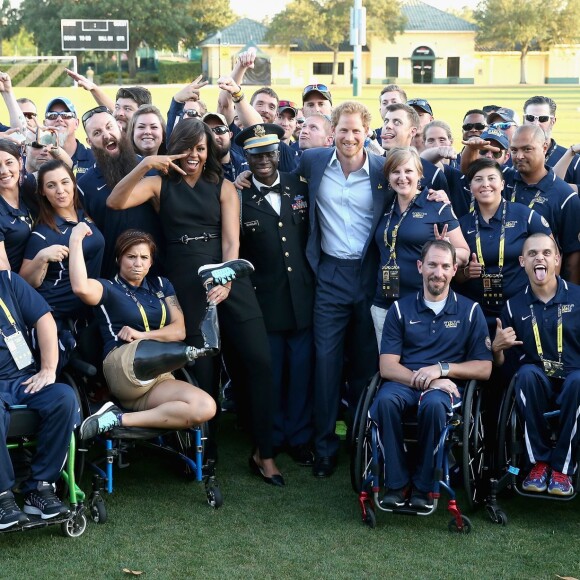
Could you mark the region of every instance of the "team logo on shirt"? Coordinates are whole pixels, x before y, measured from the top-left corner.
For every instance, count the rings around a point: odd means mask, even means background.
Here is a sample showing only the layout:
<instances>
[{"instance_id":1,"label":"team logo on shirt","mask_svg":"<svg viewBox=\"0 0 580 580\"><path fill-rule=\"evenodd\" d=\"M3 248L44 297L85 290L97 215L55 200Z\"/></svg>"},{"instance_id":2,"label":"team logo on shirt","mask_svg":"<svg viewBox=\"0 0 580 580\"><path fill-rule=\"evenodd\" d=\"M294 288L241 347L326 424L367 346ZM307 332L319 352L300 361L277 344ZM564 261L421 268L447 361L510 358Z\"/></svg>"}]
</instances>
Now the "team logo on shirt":
<instances>
[{"instance_id":1,"label":"team logo on shirt","mask_svg":"<svg viewBox=\"0 0 580 580\"><path fill-rule=\"evenodd\" d=\"M488 335L485 339L485 345L488 350L491 351L492 347L491 341L489 336Z\"/></svg>"},{"instance_id":2,"label":"team logo on shirt","mask_svg":"<svg viewBox=\"0 0 580 580\"><path fill-rule=\"evenodd\" d=\"M566 305L562 305L562 310L561 308L562 313L571 313L575 305L573 304L564 304Z\"/></svg>"},{"instance_id":3,"label":"team logo on shirt","mask_svg":"<svg viewBox=\"0 0 580 580\"><path fill-rule=\"evenodd\" d=\"M549 223L548 222L545 218L546 217L540 216L541 222L543 226L547 228L549 227ZM580 242L580 232L578 237L579 239Z\"/></svg>"},{"instance_id":4,"label":"team logo on shirt","mask_svg":"<svg viewBox=\"0 0 580 580\"><path fill-rule=\"evenodd\" d=\"M444 324L445 328L456 328L459 326L460 322L460 320L457 320L453 321L444 321Z\"/></svg>"},{"instance_id":5,"label":"team logo on shirt","mask_svg":"<svg viewBox=\"0 0 580 580\"><path fill-rule=\"evenodd\" d=\"M545 197L540 196L538 197L533 199L534 203L534 205L537 204L544 204L549 200Z\"/></svg>"},{"instance_id":6,"label":"team logo on shirt","mask_svg":"<svg viewBox=\"0 0 580 580\"><path fill-rule=\"evenodd\" d=\"M516 227L517 223L518 223L517 220L515 221L506 221L505 226L507 228L512 228Z\"/></svg>"},{"instance_id":7,"label":"team logo on shirt","mask_svg":"<svg viewBox=\"0 0 580 580\"><path fill-rule=\"evenodd\" d=\"M416 211L412 212L412 217L415 218L420 219L424 218L427 214L426 212L425 212Z\"/></svg>"}]
</instances>

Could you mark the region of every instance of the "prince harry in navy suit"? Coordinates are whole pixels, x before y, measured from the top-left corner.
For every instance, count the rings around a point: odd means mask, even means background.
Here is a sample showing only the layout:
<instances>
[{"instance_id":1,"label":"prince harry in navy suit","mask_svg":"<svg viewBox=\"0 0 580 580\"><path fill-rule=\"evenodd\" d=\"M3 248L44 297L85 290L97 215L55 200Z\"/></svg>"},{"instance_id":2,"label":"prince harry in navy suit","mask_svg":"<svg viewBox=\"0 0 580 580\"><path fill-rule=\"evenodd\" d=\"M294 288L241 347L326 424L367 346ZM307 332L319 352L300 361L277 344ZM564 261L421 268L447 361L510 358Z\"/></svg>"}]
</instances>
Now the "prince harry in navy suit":
<instances>
[{"instance_id":1,"label":"prince harry in navy suit","mask_svg":"<svg viewBox=\"0 0 580 580\"><path fill-rule=\"evenodd\" d=\"M308 260L316 276L314 316L314 333L316 353L314 399L315 448L316 457L312 472L315 477L329 477L336 467L339 442L335 432L343 379L346 378L349 388L349 406L355 406L359 395L378 367L378 354L370 310L379 258L376 244L372 243L372 234L392 197L383 173L384 158L367 152L363 146L370 128L371 114L365 106L349 100L335 108L331 117L335 147L305 150L295 172L308 182L310 205L310 229L306 252Z\"/></svg>"}]
</instances>

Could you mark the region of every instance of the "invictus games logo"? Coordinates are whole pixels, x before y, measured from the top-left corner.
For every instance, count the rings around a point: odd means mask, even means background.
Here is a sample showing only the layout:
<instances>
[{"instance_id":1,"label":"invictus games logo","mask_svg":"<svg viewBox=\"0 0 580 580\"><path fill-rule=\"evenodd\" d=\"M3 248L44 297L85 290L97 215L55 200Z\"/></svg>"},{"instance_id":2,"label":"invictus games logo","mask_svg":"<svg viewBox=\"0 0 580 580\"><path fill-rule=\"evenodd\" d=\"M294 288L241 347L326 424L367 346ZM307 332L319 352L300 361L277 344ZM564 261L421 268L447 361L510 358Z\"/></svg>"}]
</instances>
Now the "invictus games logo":
<instances>
[{"instance_id":1,"label":"invictus games logo","mask_svg":"<svg viewBox=\"0 0 580 580\"><path fill-rule=\"evenodd\" d=\"M562 310L561 308L562 313L571 313L575 305L573 304L565 304L567 305L562 305Z\"/></svg>"},{"instance_id":2,"label":"invictus games logo","mask_svg":"<svg viewBox=\"0 0 580 580\"><path fill-rule=\"evenodd\" d=\"M427 215L426 212L423 212L416 211L412 212L412 218L416 218L421 219Z\"/></svg>"},{"instance_id":3,"label":"invictus games logo","mask_svg":"<svg viewBox=\"0 0 580 580\"><path fill-rule=\"evenodd\" d=\"M455 321L444 321L445 328L456 328L459 326L460 322L461 321L457 320Z\"/></svg>"}]
</instances>

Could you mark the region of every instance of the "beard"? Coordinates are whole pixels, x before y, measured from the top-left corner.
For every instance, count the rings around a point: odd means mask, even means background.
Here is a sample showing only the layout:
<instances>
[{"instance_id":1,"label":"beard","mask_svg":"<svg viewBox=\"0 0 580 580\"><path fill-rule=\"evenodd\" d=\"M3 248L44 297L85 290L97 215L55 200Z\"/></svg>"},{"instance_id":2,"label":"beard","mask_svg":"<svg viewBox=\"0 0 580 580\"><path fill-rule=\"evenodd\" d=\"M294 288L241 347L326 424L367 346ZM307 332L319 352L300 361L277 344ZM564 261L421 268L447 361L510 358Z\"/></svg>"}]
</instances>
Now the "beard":
<instances>
[{"instance_id":1,"label":"beard","mask_svg":"<svg viewBox=\"0 0 580 580\"><path fill-rule=\"evenodd\" d=\"M92 150L97 164L104 177L108 187L112 190L118 183L122 179L138 165L139 161L133 149L130 145L124 133L122 137L118 142L119 154L115 156L111 156L106 150L94 147Z\"/></svg>"}]
</instances>

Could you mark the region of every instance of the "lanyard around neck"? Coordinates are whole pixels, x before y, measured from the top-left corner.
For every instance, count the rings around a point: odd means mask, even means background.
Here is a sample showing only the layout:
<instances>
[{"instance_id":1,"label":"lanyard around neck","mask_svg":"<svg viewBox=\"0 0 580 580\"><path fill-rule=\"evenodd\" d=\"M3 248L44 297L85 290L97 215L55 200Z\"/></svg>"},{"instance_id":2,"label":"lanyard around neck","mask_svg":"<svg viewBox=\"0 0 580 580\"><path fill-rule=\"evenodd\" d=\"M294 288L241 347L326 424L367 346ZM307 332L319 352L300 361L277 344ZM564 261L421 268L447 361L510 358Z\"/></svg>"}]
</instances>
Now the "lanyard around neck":
<instances>
[{"instance_id":1,"label":"lanyard around neck","mask_svg":"<svg viewBox=\"0 0 580 580\"><path fill-rule=\"evenodd\" d=\"M557 336L557 344L558 362L562 362L563 344L563 329L562 306L558 304ZM544 361L544 355L540 337L539 329L532 304L530 304L530 309L532 317L532 325L534 336L537 352L541 360Z\"/></svg>"},{"instance_id":2,"label":"lanyard around neck","mask_svg":"<svg viewBox=\"0 0 580 580\"><path fill-rule=\"evenodd\" d=\"M150 331L148 319L145 310L135 295L133 291L129 289L127 285L116 275L115 279L125 290L132 299L136 305L141 315L143 322L146 333ZM161 306L162 314L160 325L159 327L160 329L164 327L166 320L166 308L163 300L160 297L159 301Z\"/></svg>"},{"instance_id":3,"label":"lanyard around neck","mask_svg":"<svg viewBox=\"0 0 580 580\"><path fill-rule=\"evenodd\" d=\"M398 230L413 204L419 195L418 192L412 199L407 207L401 215L398 222L394 227L391 235L392 235L391 243L389 245L388 236L388 232L397 200L397 196L393 201L384 232L384 242L386 247L390 248L389 264L392 260L396 262L396 245Z\"/></svg>"},{"instance_id":4,"label":"lanyard around neck","mask_svg":"<svg viewBox=\"0 0 580 580\"><path fill-rule=\"evenodd\" d=\"M499 271L501 275L504 264L505 244L506 214L507 201L502 200L503 205L502 209L501 228L500 232L499 251L498 263ZM478 261L485 269L485 264L482 252L481 241L481 237L479 225L479 215L477 211L474 211L475 226L476 234L476 248Z\"/></svg>"}]
</instances>

